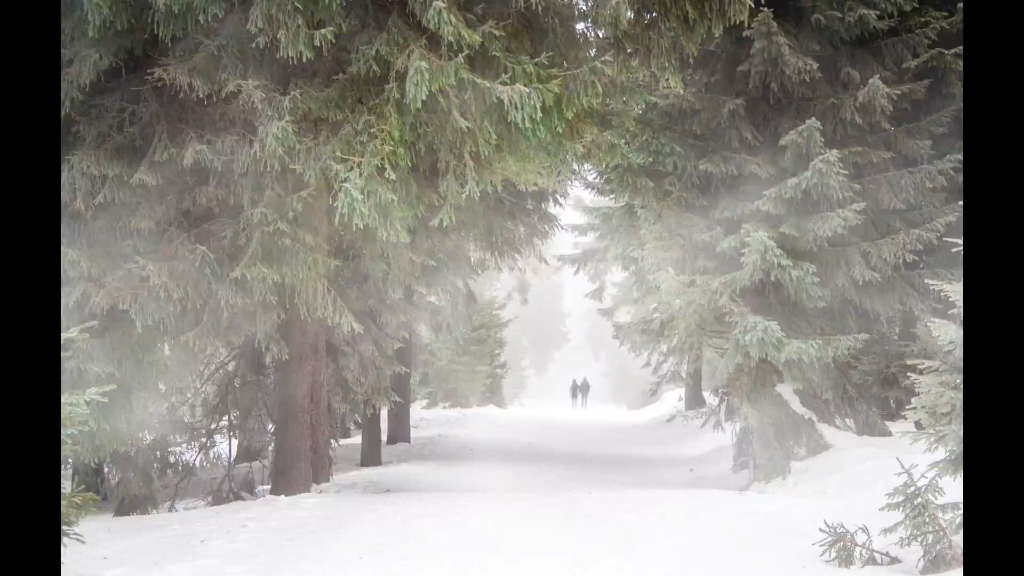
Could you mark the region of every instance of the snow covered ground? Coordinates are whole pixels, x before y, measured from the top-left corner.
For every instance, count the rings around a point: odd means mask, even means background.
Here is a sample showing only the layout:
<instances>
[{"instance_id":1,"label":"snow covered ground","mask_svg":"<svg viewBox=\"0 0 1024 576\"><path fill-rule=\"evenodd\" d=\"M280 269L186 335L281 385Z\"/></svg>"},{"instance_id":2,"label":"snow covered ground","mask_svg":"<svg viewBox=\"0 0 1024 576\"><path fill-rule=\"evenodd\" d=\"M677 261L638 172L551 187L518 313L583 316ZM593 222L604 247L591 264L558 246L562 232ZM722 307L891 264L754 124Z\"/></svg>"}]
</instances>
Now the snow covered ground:
<instances>
[{"instance_id":1,"label":"snow covered ground","mask_svg":"<svg viewBox=\"0 0 1024 576\"><path fill-rule=\"evenodd\" d=\"M273 497L178 513L128 518L91 517L80 526L88 544L72 544L63 555L62 574L128 576L281 575L455 575L651 576L662 575L842 575L844 571L824 563L813 544L824 519L866 524L875 531L895 519L877 510L896 481L897 456L910 463L930 460L903 438L861 438L829 429L825 430L834 450L796 465L790 478L740 492L748 477L730 473L730 436L700 429L696 423L666 422L680 393L674 391L647 409L632 411L594 405L588 410L530 408L414 411L414 445L386 448L383 468L357 469L358 439L339 447L335 480L314 494L288 498ZM907 562L896 567L863 569L870 574L916 574L914 552L888 548ZM951 486L949 497L962 500L962 484Z\"/></svg>"}]
</instances>

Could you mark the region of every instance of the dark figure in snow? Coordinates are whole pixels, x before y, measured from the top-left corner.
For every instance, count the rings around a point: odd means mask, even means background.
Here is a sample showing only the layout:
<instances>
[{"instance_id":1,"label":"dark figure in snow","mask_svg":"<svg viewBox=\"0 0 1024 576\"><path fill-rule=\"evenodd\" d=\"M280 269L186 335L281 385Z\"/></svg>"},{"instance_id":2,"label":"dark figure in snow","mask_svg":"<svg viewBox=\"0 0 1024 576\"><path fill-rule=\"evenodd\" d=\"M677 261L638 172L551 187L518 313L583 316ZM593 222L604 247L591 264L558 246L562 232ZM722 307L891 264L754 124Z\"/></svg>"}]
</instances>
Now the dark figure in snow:
<instances>
[{"instance_id":1,"label":"dark figure in snow","mask_svg":"<svg viewBox=\"0 0 1024 576\"><path fill-rule=\"evenodd\" d=\"M584 377L579 387L581 398L581 407L586 408L588 404L588 398L591 388L590 384L586 377Z\"/></svg>"},{"instance_id":2,"label":"dark figure in snow","mask_svg":"<svg viewBox=\"0 0 1024 576\"><path fill-rule=\"evenodd\" d=\"M580 386L575 379L573 379L570 388L570 394L572 403L572 407L575 408L577 404L577 400L579 395L580 390Z\"/></svg>"}]
</instances>

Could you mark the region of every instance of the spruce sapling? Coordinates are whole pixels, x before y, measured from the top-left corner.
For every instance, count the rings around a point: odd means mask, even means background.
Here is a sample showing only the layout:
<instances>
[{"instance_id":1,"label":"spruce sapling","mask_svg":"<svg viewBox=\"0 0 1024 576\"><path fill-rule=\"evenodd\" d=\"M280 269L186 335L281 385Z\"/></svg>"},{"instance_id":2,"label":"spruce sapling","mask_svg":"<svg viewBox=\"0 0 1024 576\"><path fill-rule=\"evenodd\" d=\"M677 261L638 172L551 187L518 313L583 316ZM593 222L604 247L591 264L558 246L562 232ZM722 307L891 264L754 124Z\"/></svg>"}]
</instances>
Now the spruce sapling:
<instances>
[{"instance_id":1,"label":"spruce sapling","mask_svg":"<svg viewBox=\"0 0 1024 576\"><path fill-rule=\"evenodd\" d=\"M947 571L963 565L963 547L955 538L963 529L963 503L941 503L945 493L940 484L941 474L934 470L930 476L924 472L919 476L914 473L916 466L907 466L899 460L903 482L886 495L889 501L881 510L901 513L902 519L881 531L882 536L900 534L897 545L903 548L918 546L923 550L919 565L922 574L931 574Z\"/></svg>"}]
</instances>

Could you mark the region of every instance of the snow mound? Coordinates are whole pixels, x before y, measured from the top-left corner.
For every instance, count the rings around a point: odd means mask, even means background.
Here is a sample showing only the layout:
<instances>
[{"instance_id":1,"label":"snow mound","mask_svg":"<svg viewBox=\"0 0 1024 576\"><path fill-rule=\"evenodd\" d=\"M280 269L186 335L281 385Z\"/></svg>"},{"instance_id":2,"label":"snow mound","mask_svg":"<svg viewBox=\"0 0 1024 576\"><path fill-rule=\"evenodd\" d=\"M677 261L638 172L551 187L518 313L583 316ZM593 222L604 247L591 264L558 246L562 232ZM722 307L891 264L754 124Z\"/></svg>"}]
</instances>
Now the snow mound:
<instances>
[{"instance_id":1,"label":"snow mound","mask_svg":"<svg viewBox=\"0 0 1024 576\"><path fill-rule=\"evenodd\" d=\"M663 392L656 402L642 408L634 411L639 416L651 419L661 417L666 417L674 413L680 408L685 396L684 390L677 388L673 388Z\"/></svg>"}]
</instances>

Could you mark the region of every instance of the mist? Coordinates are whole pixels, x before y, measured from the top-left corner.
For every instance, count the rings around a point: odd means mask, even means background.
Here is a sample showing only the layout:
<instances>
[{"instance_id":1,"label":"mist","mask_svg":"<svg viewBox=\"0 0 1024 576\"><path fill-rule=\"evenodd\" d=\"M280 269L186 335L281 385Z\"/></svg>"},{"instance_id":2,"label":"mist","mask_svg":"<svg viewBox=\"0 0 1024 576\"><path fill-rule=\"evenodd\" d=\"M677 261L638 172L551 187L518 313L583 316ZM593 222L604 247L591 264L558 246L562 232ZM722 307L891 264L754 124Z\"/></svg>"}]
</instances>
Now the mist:
<instances>
[{"instance_id":1,"label":"mist","mask_svg":"<svg viewBox=\"0 0 1024 576\"><path fill-rule=\"evenodd\" d=\"M946 0L796 2L733 0L275 2L61 2L61 570L67 574L439 576L836 575L836 567L904 574L963 576L963 4Z\"/></svg>"},{"instance_id":2,"label":"mist","mask_svg":"<svg viewBox=\"0 0 1024 576\"><path fill-rule=\"evenodd\" d=\"M588 279L557 263L557 256L574 252L580 238L564 227L543 249L548 264L540 268L530 287L525 305L514 297L505 312L511 321L506 333L508 340L506 359L511 366L505 389L511 405L530 406L567 406L571 381L586 377L592 385L592 403L634 409L650 403L653 378L641 359L635 358L614 339L610 322L598 314L601 304L586 295L596 287ZM555 210L563 226L582 222L582 215L573 207L579 202L589 203L596 200L584 190L577 188L570 190L570 202Z\"/></svg>"}]
</instances>

